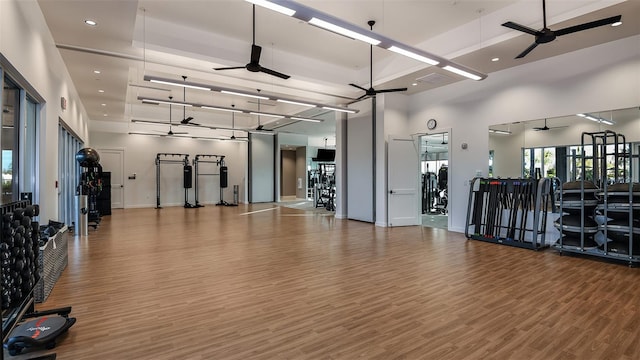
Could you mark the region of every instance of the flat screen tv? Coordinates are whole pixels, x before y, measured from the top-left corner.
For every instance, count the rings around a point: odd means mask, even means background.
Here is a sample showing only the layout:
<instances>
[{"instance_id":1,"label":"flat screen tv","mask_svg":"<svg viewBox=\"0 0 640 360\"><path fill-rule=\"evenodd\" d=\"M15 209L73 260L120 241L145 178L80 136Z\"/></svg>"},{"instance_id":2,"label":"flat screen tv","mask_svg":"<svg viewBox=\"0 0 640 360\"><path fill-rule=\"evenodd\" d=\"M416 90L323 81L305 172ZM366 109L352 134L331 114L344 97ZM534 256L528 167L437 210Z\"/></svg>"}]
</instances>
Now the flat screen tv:
<instances>
[{"instance_id":1,"label":"flat screen tv","mask_svg":"<svg viewBox=\"0 0 640 360\"><path fill-rule=\"evenodd\" d=\"M311 159L314 161L319 162L334 162L335 160L335 149L318 149L317 152L317 157Z\"/></svg>"}]
</instances>

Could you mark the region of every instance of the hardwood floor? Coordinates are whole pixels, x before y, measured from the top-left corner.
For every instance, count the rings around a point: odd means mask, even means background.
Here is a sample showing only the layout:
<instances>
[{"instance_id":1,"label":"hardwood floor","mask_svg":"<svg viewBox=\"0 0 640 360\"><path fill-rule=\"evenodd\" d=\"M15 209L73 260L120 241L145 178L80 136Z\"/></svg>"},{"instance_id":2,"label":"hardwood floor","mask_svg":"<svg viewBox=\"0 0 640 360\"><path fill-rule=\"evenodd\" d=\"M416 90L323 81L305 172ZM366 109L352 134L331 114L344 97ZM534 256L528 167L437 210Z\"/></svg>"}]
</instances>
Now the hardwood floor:
<instances>
[{"instance_id":1,"label":"hardwood floor","mask_svg":"<svg viewBox=\"0 0 640 360\"><path fill-rule=\"evenodd\" d=\"M335 219L331 216L265 204L251 206L114 210L89 237L71 240L68 266L42 309L71 305L77 322L55 349L59 359L503 359L640 359L640 271L622 265L557 254L554 250L537 252L464 239L462 234L420 227L378 228L366 223Z\"/></svg>"}]
</instances>

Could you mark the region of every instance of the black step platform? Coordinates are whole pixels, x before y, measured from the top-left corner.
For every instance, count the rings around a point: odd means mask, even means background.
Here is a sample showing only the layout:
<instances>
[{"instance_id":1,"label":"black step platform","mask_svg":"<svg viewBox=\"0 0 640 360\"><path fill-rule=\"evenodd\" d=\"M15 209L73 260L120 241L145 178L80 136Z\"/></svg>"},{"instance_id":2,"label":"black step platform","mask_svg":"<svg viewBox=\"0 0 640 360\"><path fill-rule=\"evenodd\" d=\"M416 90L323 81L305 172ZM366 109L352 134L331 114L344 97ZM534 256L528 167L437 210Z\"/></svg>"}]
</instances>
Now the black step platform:
<instances>
[{"instance_id":1,"label":"black step platform","mask_svg":"<svg viewBox=\"0 0 640 360\"><path fill-rule=\"evenodd\" d=\"M57 338L68 330L76 321L76 319L57 315L39 317L25 322L17 326L10 335L9 339L4 345L12 356L18 355L24 348L39 347L43 347L47 349L51 349L55 347Z\"/></svg>"}]
</instances>

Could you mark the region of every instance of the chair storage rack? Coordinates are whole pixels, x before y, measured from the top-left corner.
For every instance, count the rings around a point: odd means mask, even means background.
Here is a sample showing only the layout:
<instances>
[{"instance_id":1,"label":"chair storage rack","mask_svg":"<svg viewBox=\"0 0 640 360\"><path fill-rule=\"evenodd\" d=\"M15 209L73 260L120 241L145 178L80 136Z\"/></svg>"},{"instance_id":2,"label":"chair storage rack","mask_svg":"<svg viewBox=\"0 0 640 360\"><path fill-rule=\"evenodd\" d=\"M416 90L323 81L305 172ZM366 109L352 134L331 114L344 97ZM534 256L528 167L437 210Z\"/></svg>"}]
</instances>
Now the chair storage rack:
<instances>
[{"instance_id":1,"label":"chair storage rack","mask_svg":"<svg viewBox=\"0 0 640 360\"><path fill-rule=\"evenodd\" d=\"M580 186L573 186L574 191L561 188L559 199L560 210L563 215L556 223L562 234L554 246L561 254L564 252L605 258L625 262L630 266L637 266L640 262L640 184L633 183L631 154L627 150L627 143L624 135L608 130L599 132L583 132L581 144L582 148L581 174L587 174L586 161L591 160L593 168L593 182L582 176L578 182ZM579 216L579 222L575 221L570 225L565 222L573 214ZM591 146L591 155L586 155L585 146ZM613 167L608 166L608 161L612 161Z\"/></svg>"},{"instance_id":2,"label":"chair storage rack","mask_svg":"<svg viewBox=\"0 0 640 360\"><path fill-rule=\"evenodd\" d=\"M535 250L539 250L548 247L546 243L546 236L547 216L552 194L551 190L552 178L534 179L513 179L483 178L477 177L471 180L465 234L467 238Z\"/></svg>"}]
</instances>

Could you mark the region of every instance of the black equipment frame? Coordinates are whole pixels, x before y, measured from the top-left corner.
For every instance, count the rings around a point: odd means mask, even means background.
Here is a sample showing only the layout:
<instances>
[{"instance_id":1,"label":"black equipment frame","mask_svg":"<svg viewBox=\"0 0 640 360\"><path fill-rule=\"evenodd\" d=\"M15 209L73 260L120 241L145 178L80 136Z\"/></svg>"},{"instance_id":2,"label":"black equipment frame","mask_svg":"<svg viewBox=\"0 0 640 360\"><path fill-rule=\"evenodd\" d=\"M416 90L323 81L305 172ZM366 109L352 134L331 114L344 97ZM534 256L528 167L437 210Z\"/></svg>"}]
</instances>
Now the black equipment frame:
<instances>
[{"instance_id":1,"label":"black equipment frame","mask_svg":"<svg viewBox=\"0 0 640 360\"><path fill-rule=\"evenodd\" d=\"M183 168L189 165L189 154L175 153L158 153L155 160L156 168L156 192L157 198L156 205L156 209L161 209L160 180L160 168L162 163L182 164ZM192 207L194 206L188 203L188 190L189 189L185 188L185 207ZM174 159L175 157L182 158L178 160Z\"/></svg>"},{"instance_id":2,"label":"black equipment frame","mask_svg":"<svg viewBox=\"0 0 640 360\"><path fill-rule=\"evenodd\" d=\"M194 207L203 207L204 205L200 204L198 198L198 194L199 184L198 180L199 176L220 176L220 172L216 174L217 173L199 173L199 163L208 163L215 164L220 168L226 165L224 161L225 155L205 154L196 154L192 162L194 169L194 183L195 199L195 203ZM223 188L224 187L220 186L220 201L215 205L223 205L227 204L223 201ZM206 160L208 159L215 159L213 160Z\"/></svg>"},{"instance_id":3,"label":"black equipment frame","mask_svg":"<svg viewBox=\"0 0 640 360\"><path fill-rule=\"evenodd\" d=\"M479 240L535 250L540 250L549 246L546 242L546 230L548 210L552 201L552 178L532 179L509 179L483 178L477 177L471 180L465 230L466 239ZM530 212L533 218L530 222Z\"/></svg>"},{"instance_id":4,"label":"black equipment frame","mask_svg":"<svg viewBox=\"0 0 640 360\"><path fill-rule=\"evenodd\" d=\"M597 209L601 209L604 220L609 217L608 212L612 211L611 196L617 196L621 193L611 193L609 188L614 184L628 182L628 191L621 194L628 195L628 202L622 204L628 213L628 231L624 234L628 239L628 254L611 252L609 248L608 237L609 226L607 222L598 225L598 231L602 233L605 241L601 248L592 249L585 246L585 218L593 215L584 204L585 194L585 176L581 176L580 184L581 204L579 208L580 220L580 244L576 246L564 244L562 232L554 247L561 255L565 252L582 255L605 258L615 261L625 262L631 267L640 265L640 257L634 249L634 212L639 206L637 200L634 204L634 184L632 180L632 167L633 161L629 161L629 168L627 168L627 159L631 160L632 155L626 151L626 137L611 130L595 132L583 132L581 139L582 156L581 157L581 174L587 174L586 162L590 159L593 165L593 182L598 188L599 204ZM560 189L559 204L561 210L571 208L564 203L562 185ZM607 164L607 158L613 158L614 162L612 178L609 178L609 170ZM585 156L585 146L591 146L591 156ZM561 217L558 221L559 229L565 229ZM624 212L619 209L615 209L619 214Z\"/></svg>"}]
</instances>

